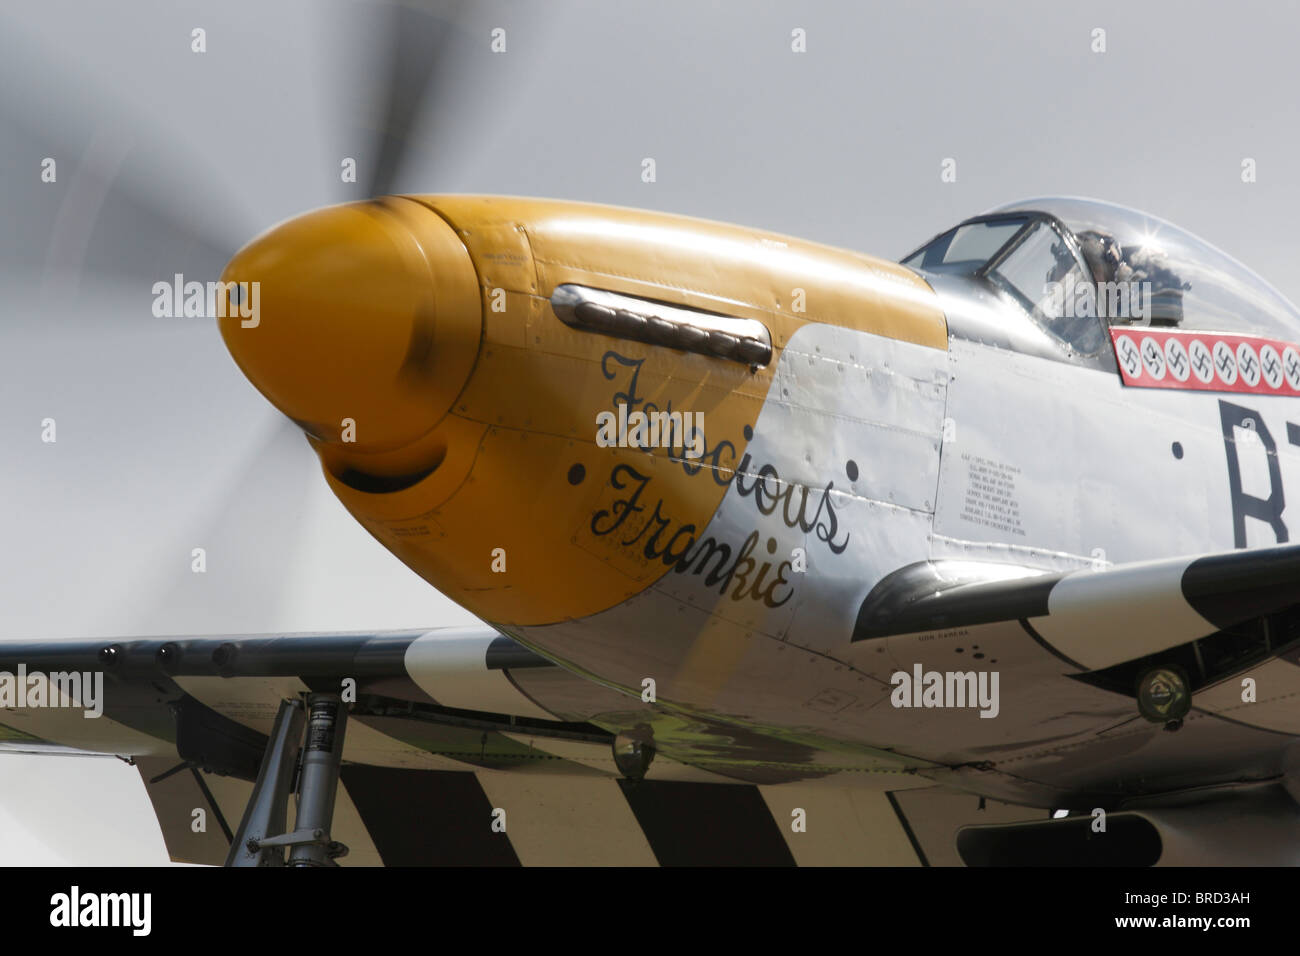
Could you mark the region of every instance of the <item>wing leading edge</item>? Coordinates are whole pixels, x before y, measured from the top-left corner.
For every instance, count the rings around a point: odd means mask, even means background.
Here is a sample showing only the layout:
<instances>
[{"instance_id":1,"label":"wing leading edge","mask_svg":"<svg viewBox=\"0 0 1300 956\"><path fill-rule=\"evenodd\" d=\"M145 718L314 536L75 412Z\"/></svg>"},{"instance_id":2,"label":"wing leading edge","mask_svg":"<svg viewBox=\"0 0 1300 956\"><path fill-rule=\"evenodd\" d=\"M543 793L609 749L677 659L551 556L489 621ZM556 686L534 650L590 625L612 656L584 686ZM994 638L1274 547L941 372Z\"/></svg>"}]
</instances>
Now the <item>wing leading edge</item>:
<instances>
[{"instance_id":1,"label":"wing leading edge","mask_svg":"<svg viewBox=\"0 0 1300 956\"><path fill-rule=\"evenodd\" d=\"M855 643L891 636L1020 620L1031 634L1068 665L1080 671L1100 671L1221 635L1262 639L1264 650L1274 654L1300 638L1300 621L1294 620L1300 601L1300 544L1266 549L1237 551L1117 565L1099 570L1048 573L1020 566L954 561L926 561L904 567L881 580L866 597L859 611L852 639Z\"/></svg>"}]
</instances>

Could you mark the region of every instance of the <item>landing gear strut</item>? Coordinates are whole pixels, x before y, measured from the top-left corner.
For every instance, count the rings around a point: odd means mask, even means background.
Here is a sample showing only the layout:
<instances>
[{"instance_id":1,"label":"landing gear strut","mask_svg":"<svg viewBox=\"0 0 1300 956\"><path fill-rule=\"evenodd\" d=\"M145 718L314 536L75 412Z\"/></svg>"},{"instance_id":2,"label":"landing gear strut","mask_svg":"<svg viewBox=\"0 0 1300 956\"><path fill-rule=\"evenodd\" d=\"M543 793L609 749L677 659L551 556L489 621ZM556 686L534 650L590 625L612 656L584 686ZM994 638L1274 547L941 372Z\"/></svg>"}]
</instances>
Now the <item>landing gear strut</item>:
<instances>
[{"instance_id":1,"label":"landing gear strut","mask_svg":"<svg viewBox=\"0 0 1300 956\"><path fill-rule=\"evenodd\" d=\"M254 788L225 864L230 867L285 866L284 849L289 848L288 866L332 866L336 858L346 855L348 847L331 839L330 834L348 714L339 694L315 693L307 695L305 709L302 700L282 700ZM297 813L294 831L286 832L287 808L297 770Z\"/></svg>"}]
</instances>

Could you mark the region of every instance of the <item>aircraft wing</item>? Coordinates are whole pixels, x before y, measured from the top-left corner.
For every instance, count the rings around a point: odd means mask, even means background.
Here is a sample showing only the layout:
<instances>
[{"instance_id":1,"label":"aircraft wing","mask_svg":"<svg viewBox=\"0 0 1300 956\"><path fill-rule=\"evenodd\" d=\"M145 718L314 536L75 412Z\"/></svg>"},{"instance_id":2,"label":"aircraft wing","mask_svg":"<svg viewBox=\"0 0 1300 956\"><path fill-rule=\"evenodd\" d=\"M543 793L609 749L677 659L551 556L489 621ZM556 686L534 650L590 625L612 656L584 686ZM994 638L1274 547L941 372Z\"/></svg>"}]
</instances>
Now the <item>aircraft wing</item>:
<instances>
[{"instance_id":1,"label":"aircraft wing","mask_svg":"<svg viewBox=\"0 0 1300 956\"><path fill-rule=\"evenodd\" d=\"M778 767L745 757L742 734L684 723L677 739L696 744L676 754L667 745L640 784L625 780L613 760L611 727L653 718L654 707L555 665L488 627L420 631L1 643L0 674L22 674L54 693L53 674L102 675L102 693L83 688L77 707L38 707L0 697L0 751L116 753L131 758L141 775L174 860L221 863L248 798L281 700L350 683L353 696L333 835L353 849L346 863L917 863L949 861L955 826L978 819L1035 820L1042 812L1008 807L1001 818L988 818L972 801L912 772L875 765ZM1294 730L1286 687L1300 693L1296 640L1300 545L1056 573L1008 565L936 560L910 565L884 578L865 599L852 637L860 643L944 629L1018 626L1051 651L1070 676L1129 695L1138 675L1155 664L1177 663L1188 675L1195 706L1240 719L1235 677L1247 669L1284 689L1250 710L1250 723ZM809 813L819 826L801 834L790 826L795 812ZM506 811L506 833L490 827L496 809ZM837 785L834 772L848 770L854 782Z\"/></svg>"},{"instance_id":2,"label":"aircraft wing","mask_svg":"<svg viewBox=\"0 0 1300 956\"><path fill-rule=\"evenodd\" d=\"M1295 658L1300 629L1300 544L1263 549L1243 550L1054 573L1008 565L957 561L928 561L910 565L884 578L863 600L852 639L861 642L897 635L1016 622L1082 679L1128 691L1140 670L1170 663L1185 669L1194 693L1271 657Z\"/></svg>"},{"instance_id":3,"label":"aircraft wing","mask_svg":"<svg viewBox=\"0 0 1300 956\"><path fill-rule=\"evenodd\" d=\"M119 754L137 767L174 861L221 864L251 793L281 700L312 691L339 691L344 680L354 682L332 836L351 848L342 865L488 864L577 865L888 863L912 865L948 851L956 824L970 819L974 799L960 799L949 830L919 843L908 821L908 791L941 791L922 778L890 772L876 790L824 784L765 786L732 773L736 765L763 781L762 765L720 745L703 748L717 759L689 763L661 748L642 782L630 784L613 761L613 735L593 720L626 726L652 714L650 705L561 668L486 626L419 631L0 643L0 674L23 675L28 699L6 701L0 680L0 752ZM61 693L59 679L75 674L90 681L60 707L35 706L29 690L41 686L47 700ZM818 818L818 837L800 840L789 824L795 807ZM709 744L708 729L684 723L681 738ZM504 810L505 831L492 828L495 810ZM1030 811L1007 808L1015 820L1035 815ZM93 691L94 674L102 674L103 690ZM916 804L930 813L932 798Z\"/></svg>"}]
</instances>

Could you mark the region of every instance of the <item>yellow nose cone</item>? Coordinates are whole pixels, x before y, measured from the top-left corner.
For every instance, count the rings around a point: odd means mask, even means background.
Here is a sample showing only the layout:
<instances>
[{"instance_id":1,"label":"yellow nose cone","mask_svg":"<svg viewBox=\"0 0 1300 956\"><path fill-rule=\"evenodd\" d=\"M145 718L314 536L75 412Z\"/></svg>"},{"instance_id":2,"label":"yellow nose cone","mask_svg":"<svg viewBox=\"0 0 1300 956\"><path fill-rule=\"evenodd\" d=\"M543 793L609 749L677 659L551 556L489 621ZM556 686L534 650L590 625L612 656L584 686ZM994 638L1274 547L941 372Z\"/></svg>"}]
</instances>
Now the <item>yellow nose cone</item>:
<instances>
[{"instance_id":1,"label":"yellow nose cone","mask_svg":"<svg viewBox=\"0 0 1300 956\"><path fill-rule=\"evenodd\" d=\"M391 198L319 209L273 228L239 251L223 271L225 315L218 320L226 345L242 371L269 400L319 442L352 456L385 458L429 433L451 408L476 362L482 330L482 308L476 271L462 241L438 214L410 200Z\"/></svg>"}]
</instances>

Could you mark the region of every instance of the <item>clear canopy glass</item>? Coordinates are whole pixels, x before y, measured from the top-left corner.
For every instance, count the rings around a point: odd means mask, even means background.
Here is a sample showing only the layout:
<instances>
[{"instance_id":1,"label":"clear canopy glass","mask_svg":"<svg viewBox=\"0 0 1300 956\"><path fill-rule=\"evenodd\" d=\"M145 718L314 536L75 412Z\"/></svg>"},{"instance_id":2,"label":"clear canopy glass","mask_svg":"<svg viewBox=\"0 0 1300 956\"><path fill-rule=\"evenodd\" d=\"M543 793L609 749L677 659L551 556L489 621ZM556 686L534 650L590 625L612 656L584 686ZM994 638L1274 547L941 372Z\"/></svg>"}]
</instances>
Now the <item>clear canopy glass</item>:
<instances>
[{"instance_id":1,"label":"clear canopy glass","mask_svg":"<svg viewBox=\"0 0 1300 956\"><path fill-rule=\"evenodd\" d=\"M1062 290L1087 293L1088 314L1110 325L1137 324L1205 331L1235 332L1300 342L1300 311L1262 277L1204 240L1158 217L1111 203L1081 198L1046 197L1013 202L977 216L939 235L902 261L921 271L981 277L1014 297L1038 323L1086 355L1100 345L1101 328L1089 332L1085 323L1059 321L1084 315L1062 296ZM1065 244L1050 244L1042 223L1049 222ZM1070 257L1078 263L1078 270L1070 268Z\"/></svg>"},{"instance_id":2,"label":"clear canopy glass","mask_svg":"<svg viewBox=\"0 0 1300 956\"><path fill-rule=\"evenodd\" d=\"M1300 342L1300 311L1262 277L1204 240L1157 217L1111 203L1077 198L1039 198L1012 203L991 211L988 216L1036 211L1054 217L1073 235L1095 282L1149 283L1150 316L1108 316L1111 325L1140 321L1157 326L1253 334Z\"/></svg>"}]
</instances>

